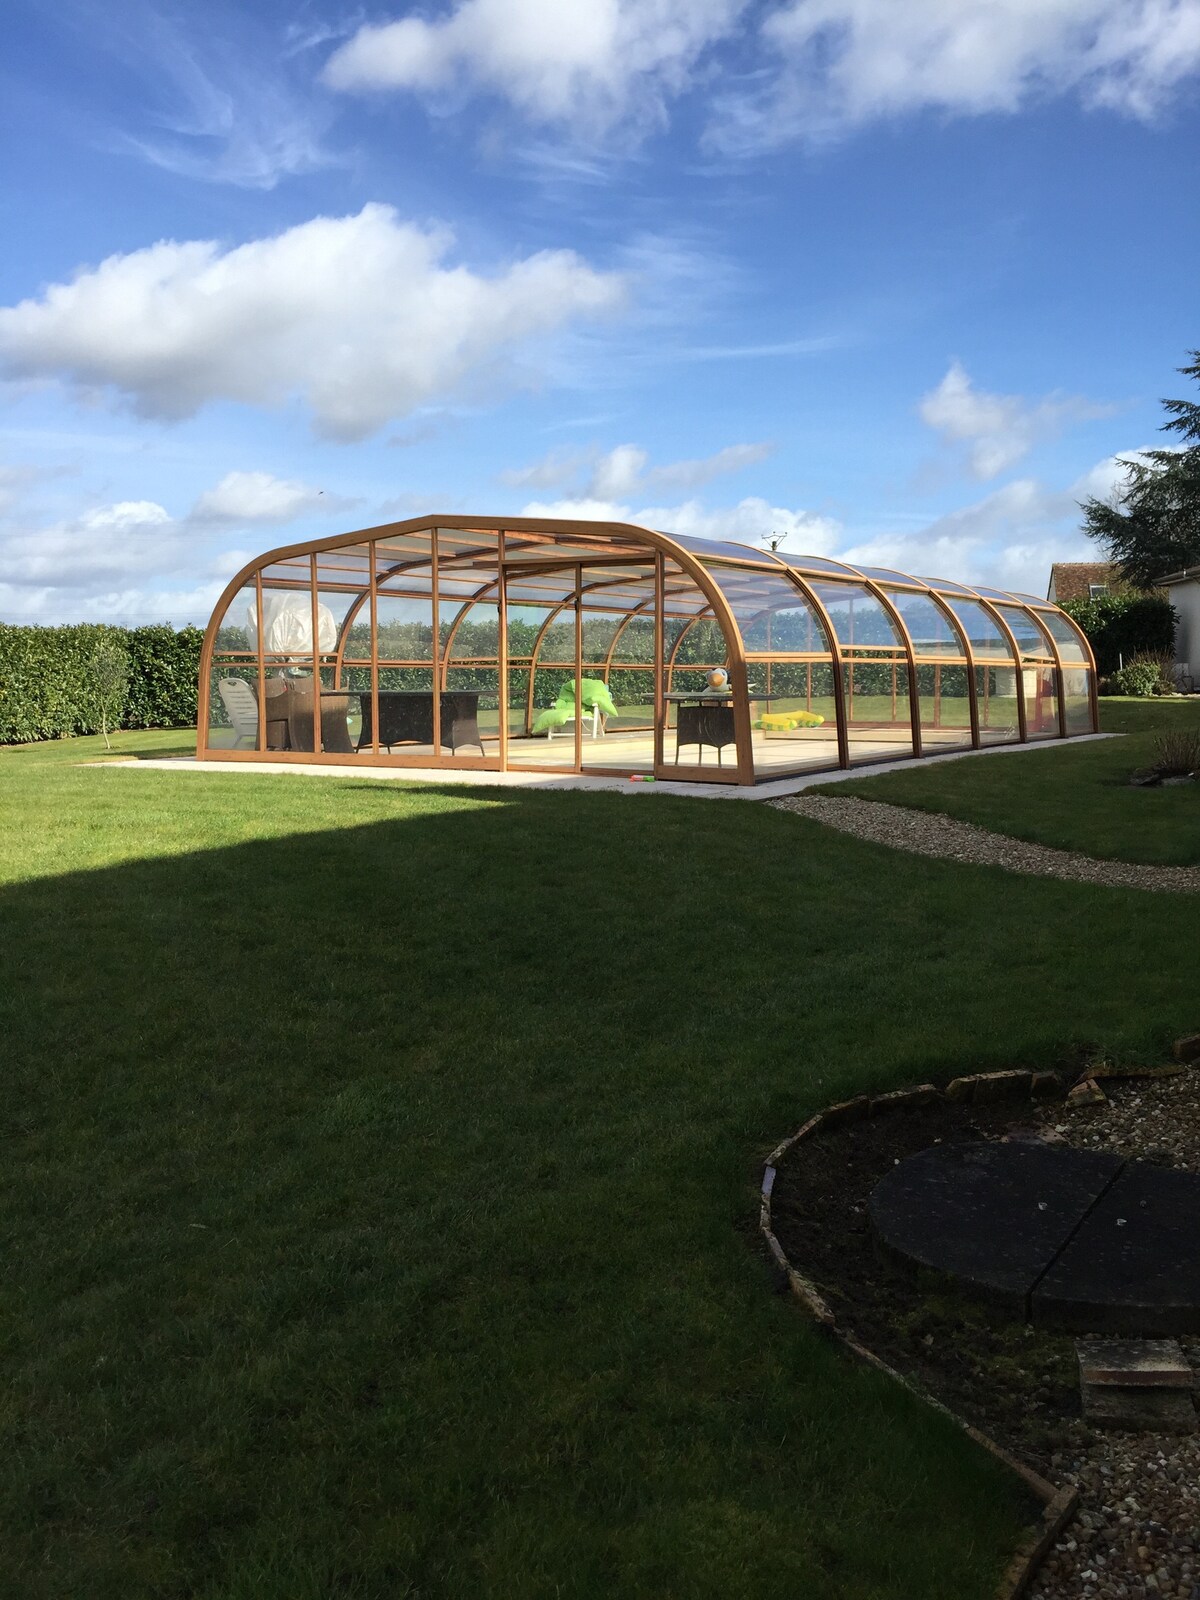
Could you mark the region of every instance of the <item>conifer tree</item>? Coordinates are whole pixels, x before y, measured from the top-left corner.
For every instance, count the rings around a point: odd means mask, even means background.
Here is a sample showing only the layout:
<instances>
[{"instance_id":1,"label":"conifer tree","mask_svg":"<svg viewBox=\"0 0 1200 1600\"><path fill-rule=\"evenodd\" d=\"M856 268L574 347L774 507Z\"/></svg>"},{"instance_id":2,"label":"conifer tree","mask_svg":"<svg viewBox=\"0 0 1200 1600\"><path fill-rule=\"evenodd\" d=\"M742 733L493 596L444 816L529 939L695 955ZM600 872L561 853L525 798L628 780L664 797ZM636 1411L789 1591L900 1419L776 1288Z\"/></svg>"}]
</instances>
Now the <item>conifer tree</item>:
<instances>
[{"instance_id":1,"label":"conifer tree","mask_svg":"<svg viewBox=\"0 0 1200 1600\"><path fill-rule=\"evenodd\" d=\"M1161 428L1177 435L1182 444L1145 452L1142 460L1120 460L1127 474L1110 503L1091 497L1082 504L1085 532L1102 543L1126 580L1140 588L1152 588L1158 577L1200 563L1200 402L1165 398L1162 403L1170 418ZM1179 369L1183 374L1200 382L1200 350L1192 351L1190 364Z\"/></svg>"}]
</instances>

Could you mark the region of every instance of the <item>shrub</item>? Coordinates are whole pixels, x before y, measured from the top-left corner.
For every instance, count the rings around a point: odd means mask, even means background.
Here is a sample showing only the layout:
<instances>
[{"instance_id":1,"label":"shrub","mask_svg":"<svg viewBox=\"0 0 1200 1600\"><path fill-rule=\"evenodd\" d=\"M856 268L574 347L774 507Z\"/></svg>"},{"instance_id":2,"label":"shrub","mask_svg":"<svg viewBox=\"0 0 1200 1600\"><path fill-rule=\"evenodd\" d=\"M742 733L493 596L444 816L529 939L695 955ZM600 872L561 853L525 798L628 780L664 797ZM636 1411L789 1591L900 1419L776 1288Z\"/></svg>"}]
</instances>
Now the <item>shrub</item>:
<instances>
[{"instance_id":1,"label":"shrub","mask_svg":"<svg viewBox=\"0 0 1200 1600\"><path fill-rule=\"evenodd\" d=\"M129 694L122 725L129 728L191 726L196 722L197 681L203 629L191 625L177 630L167 623L130 629L126 634L131 666Z\"/></svg>"},{"instance_id":2,"label":"shrub","mask_svg":"<svg viewBox=\"0 0 1200 1600\"><path fill-rule=\"evenodd\" d=\"M1158 674L1158 680L1153 693L1158 694L1172 694L1178 692L1177 667L1173 652L1167 651L1147 651L1135 657L1134 661L1140 665L1154 665Z\"/></svg>"},{"instance_id":3,"label":"shrub","mask_svg":"<svg viewBox=\"0 0 1200 1600\"><path fill-rule=\"evenodd\" d=\"M92 624L46 627L0 624L0 744L22 743L100 731L102 721L96 697L94 662L101 639L117 645L127 658L127 687L117 714L108 715L109 727L193 726L196 720L197 678L202 631L192 626L177 630L167 625L128 629Z\"/></svg>"},{"instance_id":4,"label":"shrub","mask_svg":"<svg viewBox=\"0 0 1200 1600\"><path fill-rule=\"evenodd\" d=\"M1162 777L1179 776L1189 776L1200 771L1200 732L1193 730L1175 730L1160 735L1155 742L1155 753L1154 768Z\"/></svg>"},{"instance_id":5,"label":"shrub","mask_svg":"<svg viewBox=\"0 0 1200 1600\"><path fill-rule=\"evenodd\" d=\"M1176 614L1166 598L1160 595L1133 593L1101 595L1093 599L1063 602L1062 608L1083 630L1092 646L1099 674L1113 674L1140 653L1154 652L1173 653L1177 623Z\"/></svg>"},{"instance_id":6,"label":"shrub","mask_svg":"<svg viewBox=\"0 0 1200 1600\"><path fill-rule=\"evenodd\" d=\"M1159 693L1160 677L1159 665L1155 660L1135 658L1113 675L1112 681L1118 694L1135 697L1149 697Z\"/></svg>"}]
</instances>

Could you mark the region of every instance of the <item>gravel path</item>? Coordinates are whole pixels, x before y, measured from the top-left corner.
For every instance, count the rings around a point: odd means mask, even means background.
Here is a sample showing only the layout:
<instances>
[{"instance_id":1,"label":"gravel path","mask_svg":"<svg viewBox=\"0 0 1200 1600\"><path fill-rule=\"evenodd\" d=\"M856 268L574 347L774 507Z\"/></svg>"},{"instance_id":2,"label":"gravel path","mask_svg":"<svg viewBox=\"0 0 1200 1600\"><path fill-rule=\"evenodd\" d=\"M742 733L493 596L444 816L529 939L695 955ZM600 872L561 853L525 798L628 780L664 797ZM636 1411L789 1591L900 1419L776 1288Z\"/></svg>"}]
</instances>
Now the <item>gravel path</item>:
<instances>
[{"instance_id":1,"label":"gravel path","mask_svg":"<svg viewBox=\"0 0 1200 1600\"><path fill-rule=\"evenodd\" d=\"M768 802L779 809L791 811L865 840L915 853L981 865L994 865L1019 874L1045 876L1112 887L1181 893L1200 893L1200 868L1138 864L1105 860L1022 841L946 816L858 798L801 794Z\"/></svg>"},{"instance_id":2,"label":"gravel path","mask_svg":"<svg viewBox=\"0 0 1200 1600\"><path fill-rule=\"evenodd\" d=\"M1051 1459L1049 1475L1057 1484L1068 1478L1081 1488L1081 1510L1043 1564L1030 1591L1030 1600L1200 1600L1200 1434L1142 1434L1094 1430L1074 1419L1064 1431L1063 1446ZM1161 1080L1103 1081L1108 1103L1062 1111L1054 1130L1075 1146L1109 1149L1174 1166L1200 1170L1200 1071L1194 1068L1179 1077ZM1200 1339L1183 1339L1182 1344L1194 1368L1200 1371Z\"/></svg>"}]
</instances>

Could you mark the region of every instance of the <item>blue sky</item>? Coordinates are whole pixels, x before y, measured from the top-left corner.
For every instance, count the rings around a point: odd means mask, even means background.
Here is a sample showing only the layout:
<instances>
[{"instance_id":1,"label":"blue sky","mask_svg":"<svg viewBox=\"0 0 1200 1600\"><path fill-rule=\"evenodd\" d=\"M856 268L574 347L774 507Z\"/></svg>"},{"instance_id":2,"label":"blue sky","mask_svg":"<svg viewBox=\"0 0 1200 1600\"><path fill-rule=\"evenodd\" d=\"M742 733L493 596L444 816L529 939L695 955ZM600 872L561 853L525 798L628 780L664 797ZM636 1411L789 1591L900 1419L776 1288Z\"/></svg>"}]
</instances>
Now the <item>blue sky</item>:
<instances>
[{"instance_id":1,"label":"blue sky","mask_svg":"<svg viewBox=\"0 0 1200 1600\"><path fill-rule=\"evenodd\" d=\"M1200 0L677 0L447 0L369 12L324 4L8 0L0 95L0 620L200 620L241 561L270 546L433 510L609 516L750 541L785 531L789 547L1044 592L1051 560L1087 557L1076 501L1116 482L1115 458L1156 442L1161 398L1187 387L1174 370L1199 343Z\"/></svg>"}]
</instances>

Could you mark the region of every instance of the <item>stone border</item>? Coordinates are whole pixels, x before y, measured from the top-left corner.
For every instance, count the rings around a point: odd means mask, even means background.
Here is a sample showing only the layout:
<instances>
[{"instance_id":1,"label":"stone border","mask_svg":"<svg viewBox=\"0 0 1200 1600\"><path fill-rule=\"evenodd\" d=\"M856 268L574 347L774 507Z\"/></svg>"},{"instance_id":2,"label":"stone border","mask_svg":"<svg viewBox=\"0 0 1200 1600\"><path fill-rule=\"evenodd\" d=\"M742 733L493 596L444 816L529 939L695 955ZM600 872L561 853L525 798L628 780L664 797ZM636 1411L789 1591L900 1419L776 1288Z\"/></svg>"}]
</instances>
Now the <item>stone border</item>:
<instances>
[{"instance_id":1,"label":"stone border","mask_svg":"<svg viewBox=\"0 0 1200 1600\"><path fill-rule=\"evenodd\" d=\"M1072 1483L1058 1487L1018 1460L995 1441L880 1358L839 1325L833 1311L816 1285L793 1267L772 1228L772 1195L779 1164L798 1144L826 1129L939 1100L982 1102L1025 1091L1032 1099L1062 1087L1056 1073L1020 1069L969 1075L952 1080L943 1090L930 1083L874 1096L862 1095L823 1109L768 1155L761 1182L759 1227L771 1255L787 1281L790 1291L810 1320L838 1340L852 1355L883 1373L933 1409L939 1411L1025 1483L1043 1505L1042 1519L1020 1544L1001 1580L995 1600L1017 1600L1026 1593L1039 1567L1079 1506L1080 1492Z\"/></svg>"}]
</instances>

